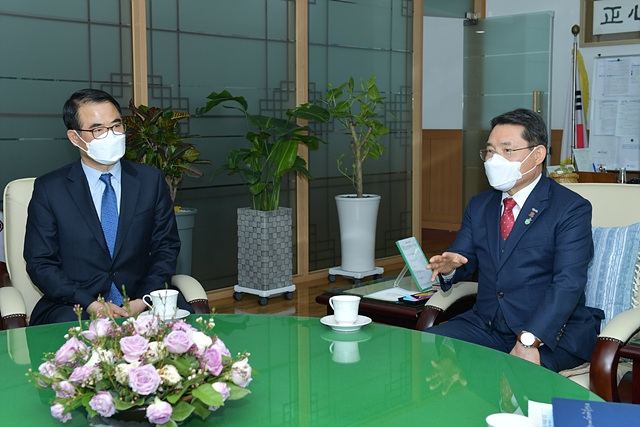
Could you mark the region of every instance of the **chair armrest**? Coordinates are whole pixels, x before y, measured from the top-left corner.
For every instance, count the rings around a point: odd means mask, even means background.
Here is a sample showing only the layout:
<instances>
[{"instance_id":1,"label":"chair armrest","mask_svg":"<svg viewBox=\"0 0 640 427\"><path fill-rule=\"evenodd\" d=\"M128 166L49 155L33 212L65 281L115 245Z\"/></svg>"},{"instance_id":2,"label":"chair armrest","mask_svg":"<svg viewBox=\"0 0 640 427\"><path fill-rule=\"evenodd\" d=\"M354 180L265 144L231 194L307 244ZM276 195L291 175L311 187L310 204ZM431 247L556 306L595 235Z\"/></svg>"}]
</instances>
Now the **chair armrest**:
<instances>
[{"instance_id":1,"label":"chair armrest","mask_svg":"<svg viewBox=\"0 0 640 427\"><path fill-rule=\"evenodd\" d=\"M0 287L0 314L2 317L2 322L5 329L11 329L26 326L26 307L21 293L16 288L9 286L4 287Z\"/></svg>"},{"instance_id":2,"label":"chair armrest","mask_svg":"<svg viewBox=\"0 0 640 427\"><path fill-rule=\"evenodd\" d=\"M478 284L475 282L458 282L452 286L452 288L445 292L441 291L436 292L428 301L419 316L416 326L416 330L424 330L432 326L443 322L470 309L475 303Z\"/></svg>"},{"instance_id":3,"label":"chair armrest","mask_svg":"<svg viewBox=\"0 0 640 427\"><path fill-rule=\"evenodd\" d=\"M199 281L188 275L179 274L172 277L172 286L176 287L182 294L186 300L192 307L196 313L203 314L208 314L211 312L208 301L207 295Z\"/></svg>"},{"instance_id":4,"label":"chair armrest","mask_svg":"<svg viewBox=\"0 0 640 427\"><path fill-rule=\"evenodd\" d=\"M614 317L605 327L599 336L596 346L592 355L589 376L589 382L591 391L608 401L620 401L620 397L618 391L618 375L619 351L621 347L625 345L632 336L640 330L640 307L634 309L628 310L621 313Z\"/></svg>"}]
</instances>

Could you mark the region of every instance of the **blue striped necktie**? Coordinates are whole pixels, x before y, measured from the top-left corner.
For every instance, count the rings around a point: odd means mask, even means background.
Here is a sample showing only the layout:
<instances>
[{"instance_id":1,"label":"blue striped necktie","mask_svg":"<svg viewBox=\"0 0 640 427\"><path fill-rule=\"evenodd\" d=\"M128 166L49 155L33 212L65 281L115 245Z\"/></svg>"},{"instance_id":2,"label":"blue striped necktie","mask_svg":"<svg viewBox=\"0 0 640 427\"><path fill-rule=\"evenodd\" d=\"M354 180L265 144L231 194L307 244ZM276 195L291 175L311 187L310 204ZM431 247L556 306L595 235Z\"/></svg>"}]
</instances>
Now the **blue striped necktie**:
<instances>
[{"instance_id":1,"label":"blue striped necktie","mask_svg":"<svg viewBox=\"0 0 640 427\"><path fill-rule=\"evenodd\" d=\"M100 180L105 184L105 189L102 196L101 211L101 222L103 231L111 257L113 258L115 244L118 226L118 218L117 201L114 189L111 183L111 173L105 173L100 176ZM113 282L109 294L106 299L116 305L121 306L123 303L123 296Z\"/></svg>"}]
</instances>

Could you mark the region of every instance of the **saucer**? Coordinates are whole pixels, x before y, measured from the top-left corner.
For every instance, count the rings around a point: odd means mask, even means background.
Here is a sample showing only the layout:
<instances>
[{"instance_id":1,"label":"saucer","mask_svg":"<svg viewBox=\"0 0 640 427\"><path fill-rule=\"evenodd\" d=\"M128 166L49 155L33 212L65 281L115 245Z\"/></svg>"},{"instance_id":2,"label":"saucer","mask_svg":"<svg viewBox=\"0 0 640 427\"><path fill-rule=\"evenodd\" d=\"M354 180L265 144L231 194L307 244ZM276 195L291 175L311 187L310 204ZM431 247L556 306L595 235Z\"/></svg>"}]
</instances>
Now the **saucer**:
<instances>
[{"instance_id":1,"label":"saucer","mask_svg":"<svg viewBox=\"0 0 640 427\"><path fill-rule=\"evenodd\" d=\"M163 320L180 319L186 318L190 313L186 310L182 309L178 309L175 315L176 316L172 316L164 318ZM148 310L141 313L140 312L140 316L154 315L153 314L150 310Z\"/></svg>"},{"instance_id":2,"label":"saucer","mask_svg":"<svg viewBox=\"0 0 640 427\"><path fill-rule=\"evenodd\" d=\"M323 317L320 319L321 323L330 327L335 331L340 332L349 332L358 331L361 327L370 323L371 319L368 317L359 315L355 323L351 324L342 324L336 322L333 315Z\"/></svg>"}]
</instances>

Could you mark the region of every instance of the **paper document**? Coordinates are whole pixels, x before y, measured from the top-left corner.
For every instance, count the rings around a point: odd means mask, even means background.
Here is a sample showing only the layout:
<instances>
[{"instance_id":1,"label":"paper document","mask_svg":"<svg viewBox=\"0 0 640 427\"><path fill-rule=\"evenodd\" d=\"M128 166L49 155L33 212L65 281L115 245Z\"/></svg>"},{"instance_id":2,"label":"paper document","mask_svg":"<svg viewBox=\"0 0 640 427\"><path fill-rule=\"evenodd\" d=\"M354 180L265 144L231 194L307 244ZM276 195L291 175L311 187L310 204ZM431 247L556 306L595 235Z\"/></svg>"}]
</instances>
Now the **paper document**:
<instances>
[{"instance_id":1,"label":"paper document","mask_svg":"<svg viewBox=\"0 0 640 427\"><path fill-rule=\"evenodd\" d=\"M372 293L372 294L365 295L365 297L375 299L386 301L392 301L397 302L399 298L412 294L416 292L415 290L408 290L398 287L391 287L393 288L386 289Z\"/></svg>"}]
</instances>

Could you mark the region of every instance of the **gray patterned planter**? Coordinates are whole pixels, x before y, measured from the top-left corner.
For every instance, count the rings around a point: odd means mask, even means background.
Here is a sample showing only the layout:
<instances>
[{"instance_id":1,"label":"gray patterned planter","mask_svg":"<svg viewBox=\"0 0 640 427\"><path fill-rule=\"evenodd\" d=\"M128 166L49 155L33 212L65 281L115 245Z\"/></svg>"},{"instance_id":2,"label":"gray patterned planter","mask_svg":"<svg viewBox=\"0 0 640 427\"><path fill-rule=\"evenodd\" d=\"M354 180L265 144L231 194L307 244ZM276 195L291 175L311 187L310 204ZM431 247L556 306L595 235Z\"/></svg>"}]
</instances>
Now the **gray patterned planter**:
<instances>
[{"instance_id":1,"label":"gray patterned planter","mask_svg":"<svg viewBox=\"0 0 640 427\"><path fill-rule=\"evenodd\" d=\"M267 291L292 286L292 209L282 207L275 211L261 211L248 208L241 208L237 210L238 220L238 286L245 288Z\"/></svg>"}]
</instances>

